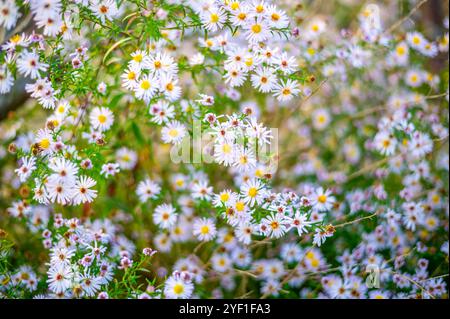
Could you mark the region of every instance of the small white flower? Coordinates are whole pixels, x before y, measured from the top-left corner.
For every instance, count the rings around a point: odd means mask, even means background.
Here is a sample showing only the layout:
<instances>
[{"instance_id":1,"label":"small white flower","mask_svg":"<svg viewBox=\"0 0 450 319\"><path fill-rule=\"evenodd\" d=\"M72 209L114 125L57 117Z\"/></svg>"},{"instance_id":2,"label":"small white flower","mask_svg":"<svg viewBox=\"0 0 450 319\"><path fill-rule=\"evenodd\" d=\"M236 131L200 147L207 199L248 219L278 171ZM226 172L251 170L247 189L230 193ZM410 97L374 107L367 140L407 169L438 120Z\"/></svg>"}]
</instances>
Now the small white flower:
<instances>
[{"instance_id":1,"label":"small white flower","mask_svg":"<svg viewBox=\"0 0 450 319\"><path fill-rule=\"evenodd\" d=\"M147 201L149 199L155 199L160 192L161 191L161 187L156 183L149 179L145 179L145 180L139 183L136 191L140 201L143 203Z\"/></svg>"},{"instance_id":2,"label":"small white flower","mask_svg":"<svg viewBox=\"0 0 450 319\"><path fill-rule=\"evenodd\" d=\"M153 214L153 219L154 223L163 229L168 229L172 227L176 222L177 219L177 215L175 213L175 208L170 204L162 204L158 206L157 206Z\"/></svg>"},{"instance_id":3,"label":"small white flower","mask_svg":"<svg viewBox=\"0 0 450 319\"><path fill-rule=\"evenodd\" d=\"M217 233L216 227L214 221L210 218L199 218L194 222L193 227L193 233L199 240L204 241L209 241L213 239L216 235Z\"/></svg>"},{"instance_id":4,"label":"small white flower","mask_svg":"<svg viewBox=\"0 0 450 319\"><path fill-rule=\"evenodd\" d=\"M178 121L171 121L164 128L163 127L161 132L164 143L168 143L177 144L181 142L186 134L186 130L185 126Z\"/></svg>"},{"instance_id":5,"label":"small white flower","mask_svg":"<svg viewBox=\"0 0 450 319\"><path fill-rule=\"evenodd\" d=\"M90 123L94 129L97 129L103 132L109 129L112 125L114 121L114 115L108 108L104 107L96 107L91 111L90 116Z\"/></svg>"},{"instance_id":6,"label":"small white flower","mask_svg":"<svg viewBox=\"0 0 450 319\"><path fill-rule=\"evenodd\" d=\"M75 183L75 185L73 189L73 202L76 206L77 205L81 203L92 202L94 198L98 197L97 196L97 192L96 190L92 190L91 188L96 185L96 181L90 177L86 176L80 176L78 180Z\"/></svg>"}]
</instances>

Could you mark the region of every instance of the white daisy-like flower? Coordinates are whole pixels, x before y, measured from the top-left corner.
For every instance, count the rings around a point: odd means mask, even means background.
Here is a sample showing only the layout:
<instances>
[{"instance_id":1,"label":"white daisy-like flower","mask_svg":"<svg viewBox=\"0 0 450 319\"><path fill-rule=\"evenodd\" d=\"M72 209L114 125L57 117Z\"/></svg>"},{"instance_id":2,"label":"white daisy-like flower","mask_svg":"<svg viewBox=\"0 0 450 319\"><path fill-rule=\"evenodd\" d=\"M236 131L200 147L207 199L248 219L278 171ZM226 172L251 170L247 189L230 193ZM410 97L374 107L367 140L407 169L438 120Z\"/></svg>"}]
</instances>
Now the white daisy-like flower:
<instances>
[{"instance_id":1,"label":"white daisy-like flower","mask_svg":"<svg viewBox=\"0 0 450 319\"><path fill-rule=\"evenodd\" d=\"M171 56L164 52L158 52L155 54L151 54L148 59L144 64L144 68L149 70L156 75L160 76L164 74L170 76L175 76L178 71L178 67L177 64Z\"/></svg>"},{"instance_id":2,"label":"white daisy-like flower","mask_svg":"<svg viewBox=\"0 0 450 319\"><path fill-rule=\"evenodd\" d=\"M153 214L153 219L154 223L163 229L168 229L172 227L176 222L177 220L177 216L175 213L175 208L170 204L162 204L158 206L157 206Z\"/></svg>"},{"instance_id":3,"label":"white daisy-like flower","mask_svg":"<svg viewBox=\"0 0 450 319\"><path fill-rule=\"evenodd\" d=\"M4 66L0 66L0 94L4 94L9 93L14 83L14 79L13 77L7 68L6 65L2 65Z\"/></svg>"},{"instance_id":4,"label":"white daisy-like flower","mask_svg":"<svg viewBox=\"0 0 450 319\"><path fill-rule=\"evenodd\" d=\"M236 145L233 143L225 139L221 140L219 140L214 146L214 157L217 163L222 164L220 165L228 166L232 165L235 161L236 151Z\"/></svg>"},{"instance_id":5,"label":"white daisy-like flower","mask_svg":"<svg viewBox=\"0 0 450 319\"><path fill-rule=\"evenodd\" d=\"M50 179L54 179L62 182L71 183L75 182L76 176L79 170L78 166L74 163L62 157L54 157L49 160L48 166L54 173L50 177Z\"/></svg>"},{"instance_id":6,"label":"white daisy-like flower","mask_svg":"<svg viewBox=\"0 0 450 319\"><path fill-rule=\"evenodd\" d=\"M21 182L25 182L36 168L36 159L33 157L24 157L22 158L21 159L21 166L17 169L15 169L15 171L19 177L19 178Z\"/></svg>"},{"instance_id":7,"label":"white daisy-like flower","mask_svg":"<svg viewBox=\"0 0 450 319\"><path fill-rule=\"evenodd\" d=\"M90 116L90 123L94 129L98 129L99 131L103 132L109 129L112 125L114 121L114 114L108 108L104 107L96 107L91 111Z\"/></svg>"},{"instance_id":8,"label":"white daisy-like flower","mask_svg":"<svg viewBox=\"0 0 450 319\"><path fill-rule=\"evenodd\" d=\"M102 164L101 174L107 177L116 175L120 170L120 165L117 163L107 163L103 165Z\"/></svg>"},{"instance_id":9,"label":"white daisy-like flower","mask_svg":"<svg viewBox=\"0 0 450 319\"><path fill-rule=\"evenodd\" d=\"M375 136L374 140L375 148L383 154L388 156L393 154L395 151L397 145L397 141L393 135L388 132L384 131L379 131Z\"/></svg>"},{"instance_id":10,"label":"white daisy-like flower","mask_svg":"<svg viewBox=\"0 0 450 319\"><path fill-rule=\"evenodd\" d=\"M73 193L74 183L70 181L65 182L61 180L57 179L53 179L48 181L46 187L48 198L51 202L55 202L62 205L66 205L70 203L73 197Z\"/></svg>"},{"instance_id":11,"label":"white daisy-like flower","mask_svg":"<svg viewBox=\"0 0 450 319\"><path fill-rule=\"evenodd\" d=\"M170 101L175 101L179 99L181 95L182 91L181 88L178 84L178 80L174 76L167 73L165 73L160 76L160 83L159 88L161 93Z\"/></svg>"},{"instance_id":12,"label":"white daisy-like flower","mask_svg":"<svg viewBox=\"0 0 450 319\"><path fill-rule=\"evenodd\" d=\"M266 16L267 18L270 22L271 27L277 28L278 29L282 29L288 27L289 23L289 20L284 12L280 10L274 5L269 5L267 9L267 13Z\"/></svg>"},{"instance_id":13,"label":"white daisy-like flower","mask_svg":"<svg viewBox=\"0 0 450 319\"><path fill-rule=\"evenodd\" d=\"M90 189L96 185L96 181L90 177L86 176L80 176L76 182L73 188L73 202L76 206L82 203L91 202L97 197L97 191L92 189Z\"/></svg>"},{"instance_id":14,"label":"white daisy-like flower","mask_svg":"<svg viewBox=\"0 0 450 319\"><path fill-rule=\"evenodd\" d=\"M264 198L264 187L262 183L257 179L250 179L241 186L241 195L243 196L244 202L250 206L254 206L255 204L260 205L262 202Z\"/></svg>"},{"instance_id":15,"label":"white daisy-like flower","mask_svg":"<svg viewBox=\"0 0 450 319\"><path fill-rule=\"evenodd\" d=\"M55 293L63 293L71 287L73 277L73 273L70 267L63 264L59 264L50 268L48 272L48 278L47 282L49 285L49 289Z\"/></svg>"},{"instance_id":16,"label":"white daisy-like flower","mask_svg":"<svg viewBox=\"0 0 450 319\"><path fill-rule=\"evenodd\" d=\"M276 57L275 56L274 63L278 68L280 70L285 74L288 75L294 72L298 66L296 62L295 57L291 56L289 57L286 52L284 52Z\"/></svg>"},{"instance_id":17,"label":"white daisy-like flower","mask_svg":"<svg viewBox=\"0 0 450 319\"><path fill-rule=\"evenodd\" d=\"M209 11L202 13L200 17L203 24L208 31L214 32L222 28L224 24L227 20L227 14L225 10L223 8L219 7L212 7Z\"/></svg>"},{"instance_id":18,"label":"white daisy-like flower","mask_svg":"<svg viewBox=\"0 0 450 319\"><path fill-rule=\"evenodd\" d=\"M186 299L190 298L194 290L194 286L191 281L182 280L181 276L171 275L166 281L164 285L164 294L166 298L171 299Z\"/></svg>"},{"instance_id":19,"label":"white daisy-like flower","mask_svg":"<svg viewBox=\"0 0 450 319\"><path fill-rule=\"evenodd\" d=\"M36 135L35 142L42 154L42 155L46 155L51 153L53 152L51 147L53 143L53 137L50 131L46 129L40 129L37 133Z\"/></svg>"},{"instance_id":20,"label":"white daisy-like flower","mask_svg":"<svg viewBox=\"0 0 450 319\"><path fill-rule=\"evenodd\" d=\"M126 147L120 147L116 152L116 160L118 164L119 164L121 169L125 170L129 170L133 169L136 165L138 160L138 157L136 152Z\"/></svg>"},{"instance_id":21,"label":"white daisy-like flower","mask_svg":"<svg viewBox=\"0 0 450 319\"><path fill-rule=\"evenodd\" d=\"M279 238L283 236L286 232L287 230L287 226L285 221L282 215L278 214L273 214L275 215L270 215L264 218L261 222L262 225L266 225L267 229L268 229L266 234L264 235L269 235L270 237Z\"/></svg>"},{"instance_id":22,"label":"white daisy-like flower","mask_svg":"<svg viewBox=\"0 0 450 319\"><path fill-rule=\"evenodd\" d=\"M181 142L186 134L187 133L186 128L181 122L177 121L170 121L164 128L163 127L161 132L162 136L162 139L164 143L168 143L177 144Z\"/></svg>"},{"instance_id":23,"label":"white daisy-like flower","mask_svg":"<svg viewBox=\"0 0 450 319\"><path fill-rule=\"evenodd\" d=\"M148 65L149 61L149 56L147 52L142 50L137 50L131 54L131 59L128 64L129 66L129 70L134 71L137 76L143 68Z\"/></svg>"},{"instance_id":24,"label":"white daisy-like flower","mask_svg":"<svg viewBox=\"0 0 450 319\"><path fill-rule=\"evenodd\" d=\"M216 236L217 232L215 224L213 219L209 218L199 218L194 221L193 228L193 234L201 241L210 241Z\"/></svg>"},{"instance_id":25,"label":"white daisy-like flower","mask_svg":"<svg viewBox=\"0 0 450 319\"><path fill-rule=\"evenodd\" d=\"M277 82L277 78L275 74L273 69L267 67L264 67L257 69L254 74L251 75L251 79L253 87L254 87L263 93L267 93L273 91L276 86Z\"/></svg>"},{"instance_id":26,"label":"white daisy-like flower","mask_svg":"<svg viewBox=\"0 0 450 319\"><path fill-rule=\"evenodd\" d=\"M239 171L244 172L248 172L255 168L256 166L256 159L251 149L247 149L243 147L239 147L236 152L234 161L233 166L237 167Z\"/></svg>"},{"instance_id":27,"label":"white daisy-like flower","mask_svg":"<svg viewBox=\"0 0 450 319\"><path fill-rule=\"evenodd\" d=\"M122 80L122 86L127 89L130 90L134 90L138 84L138 79L140 75L140 71L132 67L128 67L121 76Z\"/></svg>"},{"instance_id":28,"label":"white daisy-like flower","mask_svg":"<svg viewBox=\"0 0 450 319\"><path fill-rule=\"evenodd\" d=\"M321 187L319 187L314 193L311 197L311 202L314 208L321 212L324 211L328 211L332 208L335 201L335 197L331 196L331 192L330 190L326 190L326 191Z\"/></svg>"},{"instance_id":29,"label":"white daisy-like flower","mask_svg":"<svg viewBox=\"0 0 450 319\"><path fill-rule=\"evenodd\" d=\"M8 30L12 29L16 24L19 17L21 17L21 12L20 14L19 9L16 4L15 1L0 1L0 26L4 27Z\"/></svg>"},{"instance_id":30,"label":"white daisy-like flower","mask_svg":"<svg viewBox=\"0 0 450 319\"><path fill-rule=\"evenodd\" d=\"M282 102L291 100L294 96L297 96L300 92L298 81L289 79L288 80L280 82L281 83L277 84L274 90L274 95L277 99L278 100Z\"/></svg>"},{"instance_id":31,"label":"white daisy-like flower","mask_svg":"<svg viewBox=\"0 0 450 319\"><path fill-rule=\"evenodd\" d=\"M156 199L161 190L161 188L158 184L148 178L143 181L142 181L138 184L136 192L139 197L139 200L143 203L147 201L149 199Z\"/></svg>"},{"instance_id":32,"label":"white daisy-like flower","mask_svg":"<svg viewBox=\"0 0 450 319\"><path fill-rule=\"evenodd\" d=\"M25 50L25 51L21 52L17 60L17 67L19 72L24 76L28 76L32 79L41 78L40 72L44 72L48 69L48 64L43 63L39 61L39 55L34 51L30 52Z\"/></svg>"},{"instance_id":33,"label":"white daisy-like flower","mask_svg":"<svg viewBox=\"0 0 450 319\"><path fill-rule=\"evenodd\" d=\"M213 189L211 186L210 187L206 181L200 181L198 182L193 184L192 189L192 197L195 199L210 200L213 193Z\"/></svg>"},{"instance_id":34,"label":"white daisy-like flower","mask_svg":"<svg viewBox=\"0 0 450 319\"><path fill-rule=\"evenodd\" d=\"M254 43L262 42L266 41L269 37L270 36L269 27L265 21L265 20L260 19L256 19L251 21L246 25L244 27L246 30L246 37L249 42Z\"/></svg>"},{"instance_id":35,"label":"white daisy-like flower","mask_svg":"<svg viewBox=\"0 0 450 319\"><path fill-rule=\"evenodd\" d=\"M165 123L174 118L175 114L175 110L174 106L165 101L161 100L158 101L158 102L149 106L149 113L153 116L152 118L152 122L154 122L158 124L162 124Z\"/></svg>"},{"instance_id":36,"label":"white daisy-like flower","mask_svg":"<svg viewBox=\"0 0 450 319\"><path fill-rule=\"evenodd\" d=\"M326 128L330 122L330 117L329 112L325 109L321 108L314 111L312 115L312 123L314 128L318 130L322 130Z\"/></svg>"},{"instance_id":37,"label":"white daisy-like flower","mask_svg":"<svg viewBox=\"0 0 450 319\"><path fill-rule=\"evenodd\" d=\"M138 85L134 88L135 95L137 99L141 99L145 101L143 102L149 103L151 99L155 96L158 90L159 86L159 79L157 76L151 75L145 75L138 81Z\"/></svg>"},{"instance_id":38,"label":"white daisy-like flower","mask_svg":"<svg viewBox=\"0 0 450 319\"><path fill-rule=\"evenodd\" d=\"M107 20L112 20L117 16L118 12L119 12L115 1L113 0L92 0L90 6L93 12L101 21L103 23Z\"/></svg>"}]
</instances>

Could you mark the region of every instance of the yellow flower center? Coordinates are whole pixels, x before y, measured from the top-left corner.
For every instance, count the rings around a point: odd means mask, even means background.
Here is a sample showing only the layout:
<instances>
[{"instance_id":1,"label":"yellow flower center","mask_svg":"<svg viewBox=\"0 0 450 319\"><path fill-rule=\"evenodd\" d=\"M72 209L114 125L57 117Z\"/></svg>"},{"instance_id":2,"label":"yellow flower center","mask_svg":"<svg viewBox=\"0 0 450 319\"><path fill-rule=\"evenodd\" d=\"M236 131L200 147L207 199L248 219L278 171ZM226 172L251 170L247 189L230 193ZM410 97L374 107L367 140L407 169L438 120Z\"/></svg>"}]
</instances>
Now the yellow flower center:
<instances>
[{"instance_id":1,"label":"yellow flower center","mask_svg":"<svg viewBox=\"0 0 450 319\"><path fill-rule=\"evenodd\" d=\"M178 283L176 284L175 284L173 288L173 292L178 295L182 294L184 291L184 286L182 284Z\"/></svg>"},{"instance_id":2,"label":"yellow flower center","mask_svg":"<svg viewBox=\"0 0 450 319\"><path fill-rule=\"evenodd\" d=\"M102 124L104 124L105 123L107 119L105 115L101 114L98 116L98 121Z\"/></svg>"},{"instance_id":3,"label":"yellow flower center","mask_svg":"<svg viewBox=\"0 0 450 319\"><path fill-rule=\"evenodd\" d=\"M220 195L220 199L223 203L224 202L228 201L229 197L230 197L228 193L224 193Z\"/></svg>"},{"instance_id":4,"label":"yellow flower center","mask_svg":"<svg viewBox=\"0 0 450 319\"><path fill-rule=\"evenodd\" d=\"M182 187L184 185L184 181L182 179L178 179L175 183L178 187Z\"/></svg>"},{"instance_id":5,"label":"yellow flower center","mask_svg":"<svg viewBox=\"0 0 450 319\"><path fill-rule=\"evenodd\" d=\"M213 13L212 15L211 13L210 19L211 23L217 23L219 20L219 16L217 14Z\"/></svg>"},{"instance_id":6,"label":"yellow flower center","mask_svg":"<svg viewBox=\"0 0 450 319\"><path fill-rule=\"evenodd\" d=\"M242 12L238 14L237 17L239 20L245 20L247 16L245 13Z\"/></svg>"},{"instance_id":7,"label":"yellow flower center","mask_svg":"<svg viewBox=\"0 0 450 319\"><path fill-rule=\"evenodd\" d=\"M429 220L428 218L427 224L432 227L436 225L436 221L432 218L430 218Z\"/></svg>"},{"instance_id":8,"label":"yellow flower center","mask_svg":"<svg viewBox=\"0 0 450 319\"><path fill-rule=\"evenodd\" d=\"M318 122L322 124L326 121L326 117L324 115L320 115L318 118Z\"/></svg>"},{"instance_id":9,"label":"yellow flower center","mask_svg":"<svg viewBox=\"0 0 450 319\"><path fill-rule=\"evenodd\" d=\"M204 235L208 234L209 232L209 226L205 225L201 227L200 230L201 234Z\"/></svg>"},{"instance_id":10,"label":"yellow flower center","mask_svg":"<svg viewBox=\"0 0 450 319\"><path fill-rule=\"evenodd\" d=\"M271 15L271 19L274 21L278 21L280 19L280 15L276 13L274 13Z\"/></svg>"},{"instance_id":11,"label":"yellow flower center","mask_svg":"<svg viewBox=\"0 0 450 319\"><path fill-rule=\"evenodd\" d=\"M18 34L14 35L13 38L12 36L10 40L12 41L10 42L17 43L21 40L21 36Z\"/></svg>"},{"instance_id":12,"label":"yellow flower center","mask_svg":"<svg viewBox=\"0 0 450 319\"><path fill-rule=\"evenodd\" d=\"M222 147L222 149L223 153L228 154L230 153L232 148L231 147L229 144L224 144Z\"/></svg>"},{"instance_id":13,"label":"yellow flower center","mask_svg":"<svg viewBox=\"0 0 450 319\"><path fill-rule=\"evenodd\" d=\"M404 55L406 51L404 47L402 46L397 47L397 51L396 49L398 55Z\"/></svg>"},{"instance_id":14,"label":"yellow flower center","mask_svg":"<svg viewBox=\"0 0 450 319\"><path fill-rule=\"evenodd\" d=\"M251 187L248 191L248 196L252 197L252 198L256 196L258 191L257 188L253 187Z\"/></svg>"},{"instance_id":15,"label":"yellow flower center","mask_svg":"<svg viewBox=\"0 0 450 319\"><path fill-rule=\"evenodd\" d=\"M312 260L310 259L314 259L316 258L314 252L311 251L307 253L305 257L307 257L305 258Z\"/></svg>"},{"instance_id":16,"label":"yellow flower center","mask_svg":"<svg viewBox=\"0 0 450 319\"><path fill-rule=\"evenodd\" d=\"M272 221L270 225L273 230L278 229L279 227L279 223L276 221Z\"/></svg>"},{"instance_id":17,"label":"yellow flower center","mask_svg":"<svg viewBox=\"0 0 450 319\"><path fill-rule=\"evenodd\" d=\"M318 197L318 201L321 203L325 203L327 199L327 198L326 196L322 194L323 195L319 195Z\"/></svg>"},{"instance_id":18,"label":"yellow flower center","mask_svg":"<svg viewBox=\"0 0 450 319\"><path fill-rule=\"evenodd\" d=\"M177 137L179 133L177 129L172 129L170 130L169 130L168 134L173 138Z\"/></svg>"},{"instance_id":19,"label":"yellow flower center","mask_svg":"<svg viewBox=\"0 0 450 319\"><path fill-rule=\"evenodd\" d=\"M141 87L142 89L147 90L151 87L151 85L149 81L148 80L144 80L143 82L142 80Z\"/></svg>"},{"instance_id":20,"label":"yellow flower center","mask_svg":"<svg viewBox=\"0 0 450 319\"><path fill-rule=\"evenodd\" d=\"M262 30L262 26L260 24L256 24L251 27L252 32L257 34L261 32Z\"/></svg>"},{"instance_id":21,"label":"yellow flower center","mask_svg":"<svg viewBox=\"0 0 450 319\"><path fill-rule=\"evenodd\" d=\"M437 203L436 204L440 202L440 198L439 195L435 194L433 194L432 199L433 203Z\"/></svg>"},{"instance_id":22,"label":"yellow flower center","mask_svg":"<svg viewBox=\"0 0 450 319\"><path fill-rule=\"evenodd\" d=\"M282 94L286 96L286 95L290 95L291 94L291 90L289 88L285 88L282 90Z\"/></svg>"},{"instance_id":23,"label":"yellow flower center","mask_svg":"<svg viewBox=\"0 0 450 319\"><path fill-rule=\"evenodd\" d=\"M40 148L44 149L48 149L50 145L50 142L48 138L43 138L39 143Z\"/></svg>"},{"instance_id":24,"label":"yellow flower center","mask_svg":"<svg viewBox=\"0 0 450 319\"><path fill-rule=\"evenodd\" d=\"M140 62L144 59L143 58L142 54L138 54L134 56L133 59L135 62Z\"/></svg>"},{"instance_id":25,"label":"yellow flower center","mask_svg":"<svg viewBox=\"0 0 450 319\"><path fill-rule=\"evenodd\" d=\"M136 76L135 72L131 71L132 72L129 72L127 76L128 80L133 80L137 77Z\"/></svg>"},{"instance_id":26,"label":"yellow flower center","mask_svg":"<svg viewBox=\"0 0 450 319\"><path fill-rule=\"evenodd\" d=\"M245 204L243 202L239 201L240 202L237 202L235 206L236 206L236 210L241 212L242 211L245 209Z\"/></svg>"}]
</instances>

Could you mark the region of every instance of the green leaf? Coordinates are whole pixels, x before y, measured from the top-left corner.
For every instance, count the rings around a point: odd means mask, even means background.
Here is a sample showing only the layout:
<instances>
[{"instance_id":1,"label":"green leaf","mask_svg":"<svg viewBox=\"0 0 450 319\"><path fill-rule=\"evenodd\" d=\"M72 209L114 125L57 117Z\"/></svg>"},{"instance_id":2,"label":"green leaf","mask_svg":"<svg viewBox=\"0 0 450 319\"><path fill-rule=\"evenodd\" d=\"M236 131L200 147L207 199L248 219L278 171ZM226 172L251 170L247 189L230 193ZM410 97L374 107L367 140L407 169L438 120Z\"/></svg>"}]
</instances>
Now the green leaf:
<instances>
[{"instance_id":1,"label":"green leaf","mask_svg":"<svg viewBox=\"0 0 450 319\"><path fill-rule=\"evenodd\" d=\"M131 125L131 127L136 138L139 144L143 145L145 142L145 138L144 138L140 129L136 123L134 122L132 122Z\"/></svg>"},{"instance_id":2,"label":"green leaf","mask_svg":"<svg viewBox=\"0 0 450 319\"><path fill-rule=\"evenodd\" d=\"M113 50L121 45L126 42L130 41L132 39L131 37L127 37L120 40L113 44L106 52L103 58L103 63L104 63L109 55Z\"/></svg>"}]
</instances>

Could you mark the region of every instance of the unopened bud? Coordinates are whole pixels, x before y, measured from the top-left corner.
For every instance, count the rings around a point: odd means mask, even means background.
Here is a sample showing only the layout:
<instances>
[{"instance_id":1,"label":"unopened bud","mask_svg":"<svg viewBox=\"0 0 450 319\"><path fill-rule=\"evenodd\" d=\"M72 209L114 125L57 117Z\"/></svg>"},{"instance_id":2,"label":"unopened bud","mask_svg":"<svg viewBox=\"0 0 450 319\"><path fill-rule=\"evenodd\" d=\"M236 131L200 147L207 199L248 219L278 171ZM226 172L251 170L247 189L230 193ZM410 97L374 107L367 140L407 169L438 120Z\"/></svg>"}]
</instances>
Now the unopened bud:
<instances>
[{"instance_id":1,"label":"unopened bud","mask_svg":"<svg viewBox=\"0 0 450 319\"><path fill-rule=\"evenodd\" d=\"M15 154L17 150L17 148L16 144L12 143L10 145L9 143L8 150L9 152L13 154Z\"/></svg>"}]
</instances>

